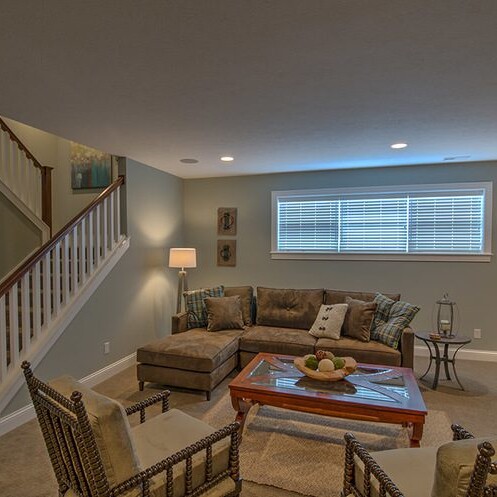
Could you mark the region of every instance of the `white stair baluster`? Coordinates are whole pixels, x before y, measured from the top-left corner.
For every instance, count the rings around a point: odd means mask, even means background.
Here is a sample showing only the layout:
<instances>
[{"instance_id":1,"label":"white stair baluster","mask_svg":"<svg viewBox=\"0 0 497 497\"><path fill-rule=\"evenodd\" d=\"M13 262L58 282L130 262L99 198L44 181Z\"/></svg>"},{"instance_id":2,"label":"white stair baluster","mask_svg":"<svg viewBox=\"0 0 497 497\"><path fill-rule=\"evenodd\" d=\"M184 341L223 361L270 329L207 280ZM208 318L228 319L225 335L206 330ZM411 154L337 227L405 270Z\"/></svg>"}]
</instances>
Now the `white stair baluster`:
<instances>
[{"instance_id":1,"label":"white stair baluster","mask_svg":"<svg viewBox=\"0 0 497 497\"><path fill-rule=\"evenodd\" d=\"M49 325L52 319L52 298L51 275L52 273L51 268L51 250L45 254L43 261L43 324L44 330Z\"/></svg>"},{"instance_id":2,"label":"white stair baluster","mask_svg":"<svg viewBox=\"0 0 497 497\"><path fill-rule=\"evenodd\" d=\"M21 300L22 344L22 352L23 357L29 351L31 343L31 316L30 293L30 276L29 271L23 275L21 282Z\"/></svg>"},{"instance_id":3,"label":"white stair baluster","mask_svg":"<svg viewBox=\"0 0 497 497\"><path fill-rule=\"evenodd\" d=\"M120 215L121 217L120 210L120 191L121 187L120 186L117 188L116 195L116 241L119 242L121 237L121 220Z\"/></svg>"},{"instance_id":4,"label":"white stair baluster","mask_svg":"<svg viewBox=\"0 0 497 497\"><path fill-rule=\"evenodd\" d=\"M62 241L62 280L62 301L65 306L69 302L70 294L70 258L69 254L70 250L70 235L66 234ZM74 257L74 254L71 255Z\"/></svg>"},{"instance_id":5,"label":"white stair baluster","mask_svg":"<svg viewBox=\"0 0 497 497\"><path fill-rule=\"evenodd\" d=\"M95 209L89 212L88 221L88 239L87 243L88 251L88 276L92 276L94 269L94 225L93 221L95 216Z\"/></svg>"},{"instance_id":6,"label":"white stair baluster","mask_svg":"<svg viewBox=\"0 0 497 497\"><path fill-rule=\"evenodd\" d=\"M109 214L110 222L109 230L110 246L110 250L113 250L115 246L116 241L115 234L115 192L113 191L110 196L110 216Z\"/></svg>"},{"instance_id":7,"label":"white stair baluster","mask_svg":"<svg viewBox=\"0 0 497 497\"><path fill-rule=\"evenodd\" d=\"M77 292L79 286L78 281L78 262L79 258L78 251L78 224L73 228L72 232L71 255L71 291L73 295Z\"/></svg>"},{"instance_id":8,"label":"white stair baluster","mask_svg":"<svg viewBox=\"0 0 497 497\"><path fill-rule=\"evenodd\" d=\"M19 333L18 310L18 284L15 282L9 291L9 322L10 344L9 351L10 349L10 359L9 368L10 370L16 367L19 361Z\"/></svg>"},{"instance_id":9,"label":"white stair baluster","mask_svg":"<svg viewBox=\"0 0 497 497\"><path fill-rule=\"evenodd\" d=\"M95 243L95 270L100 265L101 257L102 257L101 250L101 212L100 205L97 205L96 210L96 219L95 232L96 236Z\"/></svg>"},{"instance_id":10,"label":"white stair baluster","mask_svg":"<svg viewBox=\"0 0 497 497\"><path fill-rule=\"evenodd\" d=\"M57 315L59 314L61 306L61 260L60 256L61 246L61 242L58 242L52 250L53 266L53 288L54 310L54 314Z\"/></svg>"},{"instance_id":11,"label":"white stair baluster","mask_svg":"<svg viewBox=\"0 0 497 497\"><path fill-rule=\"evenodd\" d=\"M86 267L86 258L87 254L86 247L86 232L87 220L91 216L91 212L87 217L83 218L80 225L80 232L79 255L80 282L82 286L86 281L86 276L87 272Z\"/></svg>"},{"instance_id":12,"label":"white stair baluster","mask_svg":"<svg viewBox=\"0 0 497 497\"><path fill-rule=\"evenodd\" d=\"M102 243L103 259L107 258L108 248L108 198L105 198L103 202L103 238Z\"/></svg>"},{"instance_id":13,"label":"white stair baluster","mask_svg":"<svg viewBox=\"0 0 497 497\"><path fill-rule=\"evenodd\" d=\"M33 310L33 338L35 341L40 332L41 328L41 273L40 271L41 261L38 261L35 265L32 274L32 288Z\"/></svg>"}]
</instances>

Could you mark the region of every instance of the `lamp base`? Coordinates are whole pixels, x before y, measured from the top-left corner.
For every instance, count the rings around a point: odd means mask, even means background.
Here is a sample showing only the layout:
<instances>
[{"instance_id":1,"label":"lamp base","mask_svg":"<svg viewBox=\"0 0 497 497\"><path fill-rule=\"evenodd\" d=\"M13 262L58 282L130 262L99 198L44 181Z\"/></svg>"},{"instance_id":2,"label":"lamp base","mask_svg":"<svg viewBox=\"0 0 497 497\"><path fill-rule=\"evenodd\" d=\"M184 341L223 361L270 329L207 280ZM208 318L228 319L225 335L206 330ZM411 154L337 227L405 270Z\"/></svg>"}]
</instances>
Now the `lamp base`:
<instances>
[{"instance_id":1,"label":"lamp base","mask_svg":"<svg viewBox=\"0 0 497 497\"><path fill-rule=\"evenodd\" d=\"M176 310L177 314L181 313L182 301L182 296L183 292L188 291L187 276L187 272L183 269L178 272L179 281L178 279L177 309Z\"/></svg>"}]
</instances>

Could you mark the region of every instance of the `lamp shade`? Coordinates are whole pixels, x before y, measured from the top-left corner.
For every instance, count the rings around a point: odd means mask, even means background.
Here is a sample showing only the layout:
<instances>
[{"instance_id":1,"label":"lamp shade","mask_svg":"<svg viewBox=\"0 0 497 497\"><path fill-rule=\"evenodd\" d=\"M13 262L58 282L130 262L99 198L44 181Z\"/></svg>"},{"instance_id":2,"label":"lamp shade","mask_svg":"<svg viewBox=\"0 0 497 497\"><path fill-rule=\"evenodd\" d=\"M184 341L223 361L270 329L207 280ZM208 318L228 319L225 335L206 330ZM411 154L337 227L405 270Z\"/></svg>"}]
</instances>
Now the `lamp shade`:
<instances>
[{"instance_id":1,"label":"lamp shade","mask_svg":"<svg viewBox=\"0 0 497 497\"><path fill-rule=\"evenodd\" d=\"M169 267L174 268L196 268L196 248L170 248L169 255Z\"/></svg>"}]
</instances>

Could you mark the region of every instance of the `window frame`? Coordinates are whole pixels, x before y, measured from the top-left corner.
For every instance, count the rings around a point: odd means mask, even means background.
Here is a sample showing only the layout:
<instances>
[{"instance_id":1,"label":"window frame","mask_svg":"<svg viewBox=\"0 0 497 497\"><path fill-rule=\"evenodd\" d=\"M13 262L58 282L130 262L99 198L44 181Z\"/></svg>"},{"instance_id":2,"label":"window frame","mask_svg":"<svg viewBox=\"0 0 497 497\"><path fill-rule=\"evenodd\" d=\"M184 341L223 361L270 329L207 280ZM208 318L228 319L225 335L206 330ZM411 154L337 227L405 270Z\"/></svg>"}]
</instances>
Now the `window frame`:
<instances>
[{"instance_id":1,"label":"window frame","mask_svg":"<svg viewBox=\"0 0 497 497\"><path fill-rule=\"evenodd\" d=\"M431 261L490 262L492 254L491 248L492 240L492 224L493 182L481 182L447 183L430 184L398 185L367 187L328 188L318 189L271 191L271 249L270 253L271 259L294 260L362 260L413 261ZM462 191L477 189L484 190L484 208L483 251L477 254L459 253L436 253L430 252L418 253L389 253L367 252L353 253L318 251L307 252L303 251L281 251L277 250L278 200L282 198L342 195L379 194L392 195L403 193L413 193L430 192L437 193Z\"/></svg>"}]
</instances>

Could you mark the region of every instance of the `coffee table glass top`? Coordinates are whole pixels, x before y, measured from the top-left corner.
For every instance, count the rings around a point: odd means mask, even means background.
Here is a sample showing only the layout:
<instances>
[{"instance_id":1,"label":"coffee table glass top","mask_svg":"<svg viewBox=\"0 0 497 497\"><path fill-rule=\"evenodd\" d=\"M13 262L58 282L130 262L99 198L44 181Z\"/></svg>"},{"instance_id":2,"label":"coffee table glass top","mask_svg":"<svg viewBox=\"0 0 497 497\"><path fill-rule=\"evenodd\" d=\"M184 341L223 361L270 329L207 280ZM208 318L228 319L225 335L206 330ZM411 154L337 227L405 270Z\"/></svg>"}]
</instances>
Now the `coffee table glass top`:
<instances>
[{"instance_id":1,"label":"coffee table glass top","mask_svg":"<svg viewBox=\"0 0 497 497\"><path fill-rule=\"evenodd\" d=\"M255 387L259 386L280 391L285 390L291 393L304 395L309 394L322 394L326 397L339 397L343 400L363 403L406 408L415 406L419 409L424 410L424 403L419 404L420 394L411 370L403 368L360 364L355 372L341 381L329 382L312 379L307 377L294 366L293 357L264 354L245 376L245 381Z\"/></svg>"}]
</instances>

